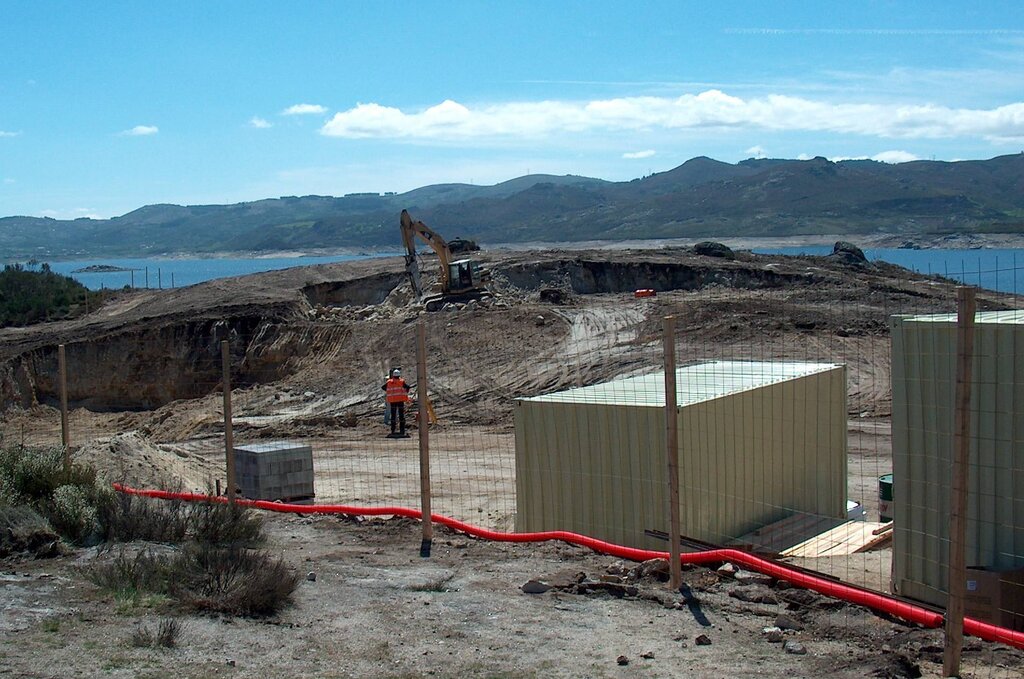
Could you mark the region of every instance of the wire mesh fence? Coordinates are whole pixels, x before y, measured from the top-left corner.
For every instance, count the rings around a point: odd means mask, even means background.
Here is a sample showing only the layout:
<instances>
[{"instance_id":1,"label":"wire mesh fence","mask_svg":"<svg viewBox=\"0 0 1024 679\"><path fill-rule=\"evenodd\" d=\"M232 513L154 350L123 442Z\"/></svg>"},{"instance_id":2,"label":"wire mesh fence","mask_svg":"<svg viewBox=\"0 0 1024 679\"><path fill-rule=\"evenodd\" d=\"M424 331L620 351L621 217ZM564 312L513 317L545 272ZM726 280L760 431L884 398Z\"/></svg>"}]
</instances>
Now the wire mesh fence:
<instances>
[{"instance_id":1,"label":"wire mesh fence","mask_svg":"<svg viewBox=\"0 0 1024 679\"><path fill-rule=\"evenodd\" d=\"M68 442L77 458L94 463L130 485L227 493L229 454L236 464L234 486L244 496L301 503L381 508L422 505L421 456L427 446L431 511L494 531L570 531L629 547L666 552L672 537L667 437L670 417L677 425L679 528L683 553L734 547L867 590L913 598L923 606L944 607L950 544L948 526L956 352L953 286L938 275L899 282L878 263L851 287L808 259L804 271L739 284L734 280L653 294L626 291L583 298L570 282L547 287L547 298L516 304L485 300L401 320L382 307L319 306L299 321L197 321L189 330L66 344ZM956 277L981 288L974 362L966 566L979 568L966 588L984 589L988 605L975 595L966 615L1017 630L1022 592L1014 571L1024 566L1023 375L1017 358L1024 325L1016 295L983 289L1006 271L998 266ZM43 404L24 403L3 413L4 438L34 445L61 441L58 353L54 347L36 352L23 369ZM391 419L386 382L397 368L410 388L403 427ZM964 661L975 676L1011 676L994 647L985 647ZM674 347L676 409L666 409L666 341ZM864 624L844 609L830 618L836 626ZM224 382L230 382L230 418L225 420ZM672 335L664 336L664 317L674 318ZM416 362L421 324L424 366Z\"/></svg>"}]
</instances>

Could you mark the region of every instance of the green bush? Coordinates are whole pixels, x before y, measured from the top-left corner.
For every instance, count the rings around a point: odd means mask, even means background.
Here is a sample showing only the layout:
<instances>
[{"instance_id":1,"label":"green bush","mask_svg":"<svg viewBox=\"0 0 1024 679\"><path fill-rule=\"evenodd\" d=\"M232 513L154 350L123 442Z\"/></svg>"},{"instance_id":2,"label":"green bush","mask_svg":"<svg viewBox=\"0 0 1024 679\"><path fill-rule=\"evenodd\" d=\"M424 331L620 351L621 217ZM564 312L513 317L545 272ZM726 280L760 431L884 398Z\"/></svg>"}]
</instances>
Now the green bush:
<instances>
[{"instance_id":1,"label":"green bush","mask_svg":"<svg viewBox=\"0 0 1024 679\"><path fill-rule=\"evenodd\" d=\"M95 504L95 494L80 486L72 485L63 485L55 489L49 501L45 503L47 516L51 524L58 533L74 543L82 544L90 537L98 533L97 517L98 513Z\"/></svg>"},{"instance_id":2,"label":"green bush","mask_svg":"<svg viewBox=\"0 0 1024 679\"><path fill-rule=\"evenodd\" d=\"M0 274L0 327L16 325L20 326L50 320L57 320L81 315L89 308L98 308L107 293L90 291L73 278L52 272L48 264L42 263L39 270L30 270L18 264L5 265Z\"/></svg>"},{"instance_id":3,"label":"green bush","mask_svg":"<svg viewBox=\"0 0 1024 679\"><path fill-rule=\"evenodd\" d=\"M112 500L112 490L97 483L95 470L89 466L66 462L63 450L59 448L30 448L22 446L0 447L0 488L4 504L10 506L28 506L41 514L60 535L71 542L82 543L99 534L97 521L101 507Z\"/></svg>"}]
</instances>

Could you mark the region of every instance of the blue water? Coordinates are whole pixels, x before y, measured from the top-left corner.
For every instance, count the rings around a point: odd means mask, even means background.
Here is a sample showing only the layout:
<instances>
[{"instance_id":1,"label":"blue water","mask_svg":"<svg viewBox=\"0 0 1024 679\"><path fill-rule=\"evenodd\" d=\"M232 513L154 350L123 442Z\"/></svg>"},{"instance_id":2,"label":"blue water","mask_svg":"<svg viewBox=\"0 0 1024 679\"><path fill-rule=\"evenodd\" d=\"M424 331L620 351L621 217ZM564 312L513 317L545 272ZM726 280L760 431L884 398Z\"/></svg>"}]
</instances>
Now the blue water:
<instances>
[{"instance_id":1,"label":"blue water","mask_svg":"<svg viewBox=\"0 0 1024 679\"><path fill-rule=\"evenodd\" d=\"M966 284L1003 292L1024 293L1024 250L1014 249L924 249L920 250L902 249L864 249L865 256L871 261L879 260L902 266L920 273L944 276ZM808 255L829 255L832 251L832 245L817 246L752 249L756 254Z\"/></svg>"},{"instance_id":2,"label":"blue water","mask_svg":"<svg viewBox=\"0 0 1024 679\"><path fill-rule=\"evenodd\" d=\"M372 255L364 254L309 257L160 259L142 258L117 259L113 258L54 262L49 264L55 272L71 276L91 289L133 287L166 288L187 286L208 280L292 267L396 255L398 253L379 253ZM864 249L865 254L870 261L880 260L900 265L921 273L941 275L967 284L1005 292L1024 293L1024 250L1010 249L974 249L966 250L944 249L911 250L906 249ZM805 255L826 255L832 253L831 245L777 248L755 248L753 252L763 254ZM108 273L73 273L75 269L104 264L134 270Z\"/></svg>"},{"instance_id":3,"label":"blue water","mask_svg":"<svg viewBox=\"0 0 1024 679\"><path fill-rule=\"evenodd\" d=\"M199 258L195 259L109 258L73 261L50 262L51 270L72 277L90 289L134 287L139 288L161 288L182 287L218 278L230 277L293 267L356 260L388 255L393 253L303 257L251 258ZM74 271L92 265L107 265L134 270L127 271L96 273L75 273Z\"/></svg>"}]
</instances>

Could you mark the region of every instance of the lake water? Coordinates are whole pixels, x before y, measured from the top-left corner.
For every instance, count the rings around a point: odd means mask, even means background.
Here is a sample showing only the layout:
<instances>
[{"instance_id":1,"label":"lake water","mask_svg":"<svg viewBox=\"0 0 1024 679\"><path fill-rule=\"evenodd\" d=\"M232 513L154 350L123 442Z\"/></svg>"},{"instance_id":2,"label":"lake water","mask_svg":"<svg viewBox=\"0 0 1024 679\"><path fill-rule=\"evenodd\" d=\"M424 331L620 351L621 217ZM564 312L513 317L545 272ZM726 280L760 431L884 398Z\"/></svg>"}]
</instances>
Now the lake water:
<instances>
[{"instance_id":1,"label":"lake water","mask_svg":"<svg viewBox=\"0 0 1024 679\"><path fill-rule=\"evenodd\" d=\"M127 285L139 288L161 288L182 287L210 280L301 266L365 259L375 257L392 256L397 253L297 257L161 259L145 258L110 258L87 260L50 262L51 270L72 277L93 290L104 288L122 288ZM112 272L74 272L92 265L106 265L132 270Z\"/></svg>"},{"instance_id":2,"label":"lake water","mask_svg":"<svg viewBox=\"0 0 1024 679\"><path fill-rule=\"evenodd\" d=\"M863 249L865 256L871 261L879 260L899 265L920 273L941 275L967 284L998 291L1014 293L1024 292L1024 249L924 249L920 250L904 249ZM763 254L807 255L829 255L832 251L831 245L766 249L754 248L753 252Z\"/></svg>"},{"instance_id":3,"label":"lake water","mask_svg":"<svg viewBox=\"0 0 1024 679\"><path fill-rule=\"evenodd\" d=\"M126 286L158 288L181 287L217 278L229 277L292 267L396 255L392 253L306 257L246 258L153 259L146 258L126 259L99 259L51 263L51 268L59 273L71 276L91 289L120 288ZM942 249L911 250L907 249L864 249L865 254L870 261L880 260L900 265L921 273L942 275L972 285L1005 292L1024 292L1024 249L978 249L964 250ZM830 245L766 249L756 247L753 252L763 254L807 255L827 255L833 250ZM76 269L103 264L135 270L103 273L73 273Z\"/></svg>"}]
</instances>

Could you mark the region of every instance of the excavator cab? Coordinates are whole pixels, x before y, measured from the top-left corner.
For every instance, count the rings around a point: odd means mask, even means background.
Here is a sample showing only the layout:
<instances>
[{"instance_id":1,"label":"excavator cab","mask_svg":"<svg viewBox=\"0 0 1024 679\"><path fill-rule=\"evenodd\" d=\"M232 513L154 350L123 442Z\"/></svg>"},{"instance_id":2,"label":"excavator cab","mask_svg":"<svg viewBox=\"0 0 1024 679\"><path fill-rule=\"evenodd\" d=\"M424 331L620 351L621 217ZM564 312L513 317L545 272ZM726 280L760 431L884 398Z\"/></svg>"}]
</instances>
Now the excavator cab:
<instances>
[{"instance_id":1,"label":"excavator cab","mask_svg":"<svg viewBox=\"0 0 1024 679\"><path fill-rule=\"evenodd\" d=\"M470 259L463 259L454 261L449 264L449 274L450 288L449 292L455 294L477 289L482 281L483 275L483 271L479 264Z\"/></svg>"}]
</instances>

